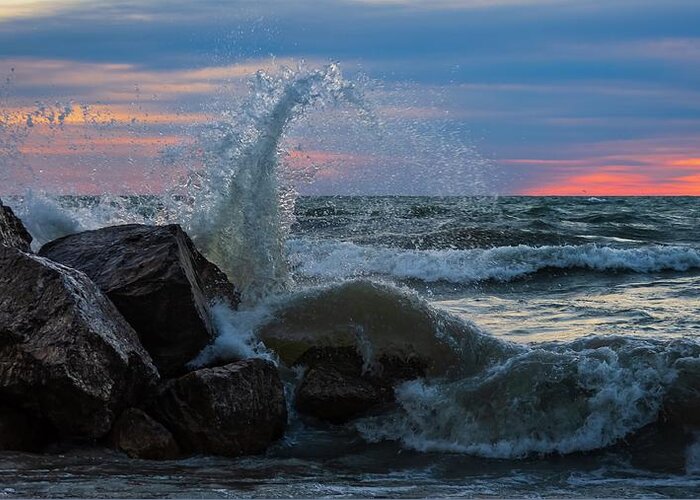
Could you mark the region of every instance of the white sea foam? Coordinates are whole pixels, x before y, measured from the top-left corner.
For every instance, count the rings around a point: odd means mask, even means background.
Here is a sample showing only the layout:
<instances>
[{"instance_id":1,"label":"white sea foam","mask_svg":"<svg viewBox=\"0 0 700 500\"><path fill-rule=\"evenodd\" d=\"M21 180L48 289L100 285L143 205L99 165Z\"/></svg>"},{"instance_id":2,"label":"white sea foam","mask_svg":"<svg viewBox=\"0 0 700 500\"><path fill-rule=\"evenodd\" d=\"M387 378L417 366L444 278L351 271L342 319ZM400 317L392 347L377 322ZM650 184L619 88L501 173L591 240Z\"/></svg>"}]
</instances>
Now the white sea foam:
<instances>
[{"instance_id":1,"label":"white sea foam","mask_svg":"<svg viewBox=\"0 0 700 500\"><path fill-rule=\"evenodd\" d=\"M681 271L700 268L700 250L691 247L650 245L633 248L619 248L591 244L576 246L571 245L534 247L525 245L498 247L486 249L451 250L407 250L383 247L363 246L348 242L321 240L297 239L289 242L288 251L293 268L297 275L308 278L341 279L372 276L383 276L398 279L416 279L429 282L444 281L456 283L467 283L485 280L509 281L547 268L566 269L578 268L599 271L630 271L644 273L666 270Z\"/></svg>"},{"instance_id":2,"label":"white sea foam","mask_svg":"<svg viewBox=\"0 0 700 500\"><path fill-rule=\"evenodd\" d=\"M357 428L368 441L398 440L408 447L422 451L446 451L498 458L516 458L535 453L568 453L605 447L656 420L666 392L676 375L672 362L674 357L664 347L628 339L623 342L611 342L581 350L562 348L554 350L532 349L515 356L474 377L452 381L436 380L418 380L405 383L395 391L402 409L391 418L369 418L358 423Z\"/></svg>"},{"instance_id":3,"label":"white sea foam","mask_svg":"<svg viewBox=\"0 0 700 500\"><path fill-rule=\"evenodd\" d=\"M44 244L55 239L84 231L110 226L133 223L148 224L160 224L170 222L163 213L152 217L140 212L140 207L138 203L129 204L127 197L106 194L93 198L83 198L75 197L68 202L64 199L44 193L27 190L23 196L11 200L11 205L33 238L32 247L37 250Z\"/></svg>"},{"instance_id":4,"label":"white sea foam","mask_svg":"<svg viewBox=\"0 0 700 500\"><path fill-rule=\"evenodd\" d=\"M49 197L36 194L32 192L28 192L15 206L17 214L33 238L32 246L35 251L46 243L55 239L84 230L83 224L78 220L77 216L60 207L58 203Z\"/></svg>"},{"instance_id":5,"label":"white sea foam","mask_svg":"<svg viewBox=\"0 0 700 500\"><path fill-rule=\"evenodd\" d=\"M214 342L203 349L200 353L190 364L193 368L201 367L216 361L231 361L250 358L261 358L276 362L274 354L267 350L263 343L256 337L255 330L260 324L269 319L269 311L264 305L254 309L235 311L223 303L216 303L211 308L211 315L217 336Z\"/></svg>"}]
</instances>

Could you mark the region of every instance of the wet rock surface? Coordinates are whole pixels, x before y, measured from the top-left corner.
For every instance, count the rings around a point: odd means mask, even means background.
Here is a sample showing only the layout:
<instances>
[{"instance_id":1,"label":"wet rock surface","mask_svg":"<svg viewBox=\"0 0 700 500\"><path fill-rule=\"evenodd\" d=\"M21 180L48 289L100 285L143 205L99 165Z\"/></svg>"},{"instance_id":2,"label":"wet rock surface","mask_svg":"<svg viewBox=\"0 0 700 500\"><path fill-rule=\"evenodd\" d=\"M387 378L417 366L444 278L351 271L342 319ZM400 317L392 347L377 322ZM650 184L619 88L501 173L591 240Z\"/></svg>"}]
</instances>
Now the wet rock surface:
<instances>
[{"instance_id":1,"label":"wet rock surface","mask_svg":"<svg viewBox=\"0 0 700 500\"><path fill-rule=\"evenodd\" d=\"M124 452L130 457L135 458L155 460L165 460L179 458L180 450L172 434L166 428L143 411L136 408L129 408L121 414L114 427L110 436L112 444L115 448Z\"/></svg>"},{"instance_id":2,"label":"wet rock surface","mask_svg":"<svg viewBox=\"0 0 700 500\"><path fill-rule=\"evenodd\" d=\"M389 394L368 381L361 378L343 373L332 367L311 368L306 374L297 392L296 401L296 408L300 413L333 423L342 423L361 415L379 405L390 401Z\"/></svg>"},{"instance_id":3,"label":"wet rock surface","mask_svg":"<svg viewBox=\"0 0 700 500\"><path fill-rule=\"evenodd\" d=\"M197 370L179 378L168 381L162 388L157 398L153 401L149 411L173 432L180 446L187 452L231 456L260 453L283 435L287 418L284 390L276 368L272 363L261 359L249 359L219 367Z\"/></svg>"},{"instance_id":4,"label":"wet rock surface","mask_svg":"<svg viewBox=\"0 0 700 500\"><path fill-rule=\"evenodd\" d=\"M137 332L145 349L149 352L162 374L169 376L178 375L187 371L186 365L215 337L209 314L209 302L220 296L234 308L238 305L239 298L237 292L218 268L209 262L197 251L189 238L178 225L148 226L136 224L104 228L68 236L46 244L40 251L41 255L84 272L101 288Z\"/></svg>"},{"instance_id":5,"label":"wet rock surface","mask_svg":"<svg viewBox=\"0 0 700 500\"><path fill-rule=\"evenodd\" d=\"M109 431L116 415L156 383L159 377L148 353L141 347L137 335L112 304L84 274L39 257L8 247L0 247L0 401L48 422L59 437L90 439L99 438Z\"/></svg>"},{"instance_id":6,"label":"wet rock surface","mask_svg":"<svg viewBox=\"0 0 700 500\"><path fill-rule=\"evenodd\" d=\"M300 413L333 423L343 423L360 416L372 410L377 410L394 402L394 386L402 381L418 378L425 375L425 365L417 358L404 359L384 356L375 362L367 362L354 348L313 347L300 357L296 365L308 367L296 395L296 408Z\"/></svg>"},{"instance_id":7,"label":"wet rock surface","mask_svg":"<svg viewBox=\"0 0 700 500\"><path fill-rule=\"evenodd\" d=\"M6 246L16 248L20 250L29 252L32 238L18 217L14 213L11 208L4 205L0 198L0 246Z\"/></svg>"}]
</instances>

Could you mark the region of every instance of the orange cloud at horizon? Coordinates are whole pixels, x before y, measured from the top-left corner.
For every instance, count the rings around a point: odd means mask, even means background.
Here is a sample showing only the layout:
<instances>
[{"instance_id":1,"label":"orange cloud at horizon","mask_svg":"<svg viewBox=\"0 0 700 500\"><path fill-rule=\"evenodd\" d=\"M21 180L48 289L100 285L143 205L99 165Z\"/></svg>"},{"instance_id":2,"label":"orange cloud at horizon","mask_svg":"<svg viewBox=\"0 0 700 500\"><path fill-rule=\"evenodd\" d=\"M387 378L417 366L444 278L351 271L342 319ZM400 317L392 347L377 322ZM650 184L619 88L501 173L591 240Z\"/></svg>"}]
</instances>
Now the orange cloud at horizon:
<instances>
[{"instance_id":1,"label":"orange cloud at horizon","mask_svg":"<svg viewBox=\"0 0 700 500\"><path fill-rule=\"evenodd\" d=\"M666 178L661 180L649 174L633 172L632 167L609 166L594 168L592 173L572 175L556 182L530 188L521 193L533 196L579 196L583 195L600 196L700 196L700 172L696 174Z\"/></svg>"},{"instance_id":2,"label":"orange cloud at horizon","mask_svg":"<svg viewBox=\"0 0 700 500\"><path fill-rule=\"evenodd\" d=\"M537 178L546 180L521 190L516 194L542 196L700 196L700 141L695 137L680 137L673 139L628 140L586 144L567 150L567 160L519 158L506 160L502 163L524 168L533 168Z\"/></svg>"},{"instance_id":3,"label":"orange cloud at horizon","mask_svg":"<svg viewBox=\"0 0 700 500\"><path fill-rule=\"evenodd\" d=\"M40 156L44 158L59 156L67 156L78 157L87 153L113 154L155 156L165 147L185 144L186 138L174 135L160 135L156 136L143 136L139 137L123 136L88 138L75 139L60 141L55 140L49 143L29 143L21 145L18 149L20 153L30 156Z\"/></svg>"}]
</instances>

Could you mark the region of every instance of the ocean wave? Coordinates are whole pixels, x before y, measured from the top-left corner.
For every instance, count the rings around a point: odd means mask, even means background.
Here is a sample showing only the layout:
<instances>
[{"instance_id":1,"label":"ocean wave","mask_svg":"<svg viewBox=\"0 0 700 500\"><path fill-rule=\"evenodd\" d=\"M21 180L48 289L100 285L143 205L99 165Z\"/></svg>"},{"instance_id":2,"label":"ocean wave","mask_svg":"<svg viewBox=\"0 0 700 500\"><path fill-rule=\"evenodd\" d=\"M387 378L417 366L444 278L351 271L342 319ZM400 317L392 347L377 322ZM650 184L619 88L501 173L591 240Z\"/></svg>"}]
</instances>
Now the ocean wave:
<instances>
[{"instance_id":1,"label":"ocean wave","mask_svg":"<svg viewBox=\"0 0 700 500\"><path fill-rule=\"evenodd\" d=\"M268 346L274 345L283 362L290 362L312 345L335 346L355 346L359 352L370 346L369 350L377 356L387 355L406 359L416 355L425 361L430 374L443 375L448 371L461 374L474 373L497 360L504 359L523 348L484 333L474 324L435 308L413 291L367 280L352 280L341 283L302 289L292 294L269 298L264 306L268 312L267 322L259 324L256 333Z\"/></svg>"},{"instance_id":2,"label":"ocean wave","mask_svg":"<svg viewBox=\"0 0 700 500\"><path fill-rule=\"evenodd\" d=\"M408 250L460 250L480 248L492 248L500 246L525 245L561 245L565 244L574 245L586 243L587 236L571 234L566 235L545 221L534 219L530 224L530 228L526 229L495 227L465 226L450 227L445 225L436 230L424 231L417 233L395 231L391 232L383 231L378 234L369 231L361 236L353 237L353 243L365 246L383 246ZM603 236L594 236L599 240Z\"/></svg>"},{"instance_id":3,"label":"ocean wave","mask_svg":"<svg viewBox=\"0 0 700 500\"><path fill-rule=\"evenodd\" d=\"M571 341L524 345L505 341L481 331L475 324L436 308L413 291L367 280L352 280L341 283L303 289L292 294L271 297L256 310L227 311L216 318L220 337L203 355L204 360L263 356L291 367L312 346L355 348L369 367L385 356L401 359L421 359L426 365L426 376L400 384L395 391L397 407L393 412L370 416L350 424L369 442L391 440L413 450L458 453L495 458L521 458L535 454L572 453L607 447L666 417L692 422L697 418L700 344L691 339L660 340L626 336L588 336ZM696 449L689 450L688 469L697 467Z\"/></svg>"},{"instance_id":4,"label":"ocean wave","mask_svg":"<svg viewBox=\"0 0 700 500\"><path fill-rule=\"evenodd\" d=\"M700 268L700 250L692 247L678 246L649 245L632 248L619 248L594 244L533 247L526 245L496 247L487 249L447 250L406 250L384 247L363 246L352 243L322 240L298 239L288 242L288 253L293 268L298 276L309 278L342 279L372 276L381 276L404 280L414 279L429 282L445 281L456 283L469 283L488 280L509 281L532 274L544 269L579 269L597 271L622 271L644 273L668 270L681 272Z\"/></svg>"},{"instance_id":5,"label":"ocean wave","mask_svg":"<svg viewBox=\"0 0 700 500\"><path fill-rule=\"evenodd\" d=\"M427 379L407 382L397 388L396 394L400 409L390 418L369 417L355 425L367 441L395 440L414 450L460 453L492 458L522 458L533 454L572 453L607 447L658 420L677 380L677 368L683 360L698 357L698 345L691 342L668 344L632 338L592 337L569 345L534 347L507 359L475 376L452 380Z\"/></svg>"}]
</instances>

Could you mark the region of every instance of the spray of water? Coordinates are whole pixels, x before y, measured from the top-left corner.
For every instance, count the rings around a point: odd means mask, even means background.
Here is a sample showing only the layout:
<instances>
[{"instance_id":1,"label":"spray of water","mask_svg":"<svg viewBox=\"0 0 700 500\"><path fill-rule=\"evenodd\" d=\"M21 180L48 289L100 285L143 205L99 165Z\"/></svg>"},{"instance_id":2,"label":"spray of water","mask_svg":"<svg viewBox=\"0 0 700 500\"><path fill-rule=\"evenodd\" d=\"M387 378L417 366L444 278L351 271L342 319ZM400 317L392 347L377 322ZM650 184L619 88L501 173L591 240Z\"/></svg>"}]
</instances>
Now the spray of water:
<instances>
[{"instance_id":1,"label":"spray of water","mask_svg":"<svg viewBox=\"0 0 700 500\"><path fill-rule=\"evenodd\" d=\"M176 200L177 215L197 244L211 260L218 264L241 289L245 300L252 304L268 294L285 289L289 281L284 245L292 221L295 195L292 189L281 185L279 164L281 141L289 124L311 108L343 103L356 106L360 113L368 115L360 93L355 86L343 79L338 65L332 64L321 69L310 71L285 70L274 76L259 71L252 81L250 96L239 114L227 114L217 123L207 128L201 135L199 145L203 167L192 168L179 188L172 193L171 199Z\"/></svg>"}]
</instances>

